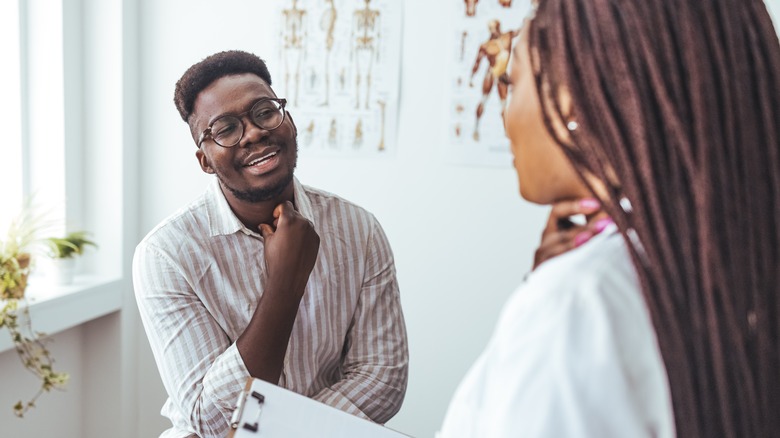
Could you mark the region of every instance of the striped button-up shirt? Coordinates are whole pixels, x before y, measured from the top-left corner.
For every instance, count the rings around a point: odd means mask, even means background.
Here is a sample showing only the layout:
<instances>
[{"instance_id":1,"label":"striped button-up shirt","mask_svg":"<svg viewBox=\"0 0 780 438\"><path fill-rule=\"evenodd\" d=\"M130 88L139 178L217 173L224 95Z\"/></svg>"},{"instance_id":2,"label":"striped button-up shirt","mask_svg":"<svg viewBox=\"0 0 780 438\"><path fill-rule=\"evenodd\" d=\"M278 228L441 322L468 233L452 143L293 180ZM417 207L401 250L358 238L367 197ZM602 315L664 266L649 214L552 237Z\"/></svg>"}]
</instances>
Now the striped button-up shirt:
<instances>
[{"instance_id":1,"label":"striped button-up shirt","mask_svg":"<svg viewBox=\"0 0 780 438\"><path fill-rule=\"evenodd\" d=\"M224 437L239 393L250 376L235 343L249 322L263 292L265 267L263 238L257 231L248 229L232 212L216 180L201 197L157 226L138 244L133 264L134 287L140 314L163 382L169 396L160 413L172 420L173 428L163 433L161 437ZM302 185L294 179L295 209L312 222L321 240L317 260L306 287L291 334L279 385L353 414L382 423L391 418L400 408L407 384L408 353L406 335L392 253L385 234L374 216L357 206L331 194Z\"/></svg>"}]
</instances>

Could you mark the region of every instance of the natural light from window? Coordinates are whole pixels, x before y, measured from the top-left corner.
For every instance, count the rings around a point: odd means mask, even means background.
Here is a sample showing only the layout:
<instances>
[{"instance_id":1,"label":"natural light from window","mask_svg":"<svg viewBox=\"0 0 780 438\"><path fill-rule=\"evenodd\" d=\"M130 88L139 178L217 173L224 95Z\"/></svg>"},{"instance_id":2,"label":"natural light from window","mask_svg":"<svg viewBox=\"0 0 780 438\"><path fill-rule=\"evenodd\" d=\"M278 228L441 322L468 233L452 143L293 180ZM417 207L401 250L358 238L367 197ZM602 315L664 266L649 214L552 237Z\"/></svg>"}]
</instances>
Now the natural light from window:
<instances>
[{"instance_id":1,"label":"natural light from window","mask_svg":"<svg viewBox=\"0 0 780 438\"><path fill-rule=\"evenodd\" d=\"M3 86L0 90L1 95L0 116L3 137L0 143L0 161L1 165L0 174L0 233L4 234L10 220L17 214L22 203L23 195L23 165L21 127L22 120L21 115L20 49L19 12L19 6L17 1L2 1L0 5L0 49L4 59L3 67L0 71L0 76Z\"/></svg>"}]
</instances>

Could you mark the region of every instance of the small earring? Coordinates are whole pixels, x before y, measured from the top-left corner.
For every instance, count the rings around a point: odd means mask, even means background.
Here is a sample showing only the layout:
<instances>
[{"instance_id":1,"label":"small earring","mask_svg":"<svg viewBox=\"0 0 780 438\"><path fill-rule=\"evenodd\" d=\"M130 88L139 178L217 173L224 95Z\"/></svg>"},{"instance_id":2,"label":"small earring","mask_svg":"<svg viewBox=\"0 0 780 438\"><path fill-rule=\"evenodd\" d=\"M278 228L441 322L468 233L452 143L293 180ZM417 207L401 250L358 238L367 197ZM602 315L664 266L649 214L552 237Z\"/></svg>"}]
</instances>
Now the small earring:
<instances>
[{"instance_id":1,"label":"small earring","mask_svg":"<svg viewBox=\"0 0 780 438\"><path fill-rule=\"evenodd\" d=\"M572 132L577 130L579 126L577 122L572 120L567 123L567 129Z\"/></svg>"}]
</instances>

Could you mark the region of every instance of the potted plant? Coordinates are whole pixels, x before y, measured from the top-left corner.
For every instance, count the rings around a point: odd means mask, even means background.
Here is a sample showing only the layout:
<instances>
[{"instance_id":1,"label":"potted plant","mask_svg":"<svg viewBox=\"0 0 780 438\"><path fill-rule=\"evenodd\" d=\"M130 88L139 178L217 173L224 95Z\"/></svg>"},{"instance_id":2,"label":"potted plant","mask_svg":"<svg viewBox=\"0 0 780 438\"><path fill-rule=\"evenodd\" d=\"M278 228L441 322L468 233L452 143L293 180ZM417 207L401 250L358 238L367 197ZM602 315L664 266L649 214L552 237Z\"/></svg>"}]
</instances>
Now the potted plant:
<instances>
[{"instance_id":1,"label":"potted plant","mask_svg":"<svg viewBox=\"0 0 780 438\"><path fill-rule=\"evenodd\" d=\"M85 246L97 246L93 241L89 240L85 231L78 231L69 233L64 237L59 238L53 237L45 239L50 249L50 255L55 263L54 276L55 283L61 285L67 285L72 283L75 271L75 267L76 257L83 254Z\"/></svg>"},{"instance_id":2,"label":"potted plant","mask_svg":"<svg viewBox=\"0 0 780 438\"><path fill-rule=\"evenodd\" d=\"M0 329L4 328L8 330L17 353L24 367L41 380L41 385L36 394L26 403L19 401L13 407L14 413L19 417L23 417L26 412L32 408L40 395L53 389L63 389L69 378L67 373L55 372L53 368L54 360L45 346L47 339L45 334L33 330L28 306L24 304L28 277L32 269L34 249L38 241L35 236L41 222L30 214L27 206L20 216L10 225L6 238L0 241Z\"/></svg>"}]
</instances>

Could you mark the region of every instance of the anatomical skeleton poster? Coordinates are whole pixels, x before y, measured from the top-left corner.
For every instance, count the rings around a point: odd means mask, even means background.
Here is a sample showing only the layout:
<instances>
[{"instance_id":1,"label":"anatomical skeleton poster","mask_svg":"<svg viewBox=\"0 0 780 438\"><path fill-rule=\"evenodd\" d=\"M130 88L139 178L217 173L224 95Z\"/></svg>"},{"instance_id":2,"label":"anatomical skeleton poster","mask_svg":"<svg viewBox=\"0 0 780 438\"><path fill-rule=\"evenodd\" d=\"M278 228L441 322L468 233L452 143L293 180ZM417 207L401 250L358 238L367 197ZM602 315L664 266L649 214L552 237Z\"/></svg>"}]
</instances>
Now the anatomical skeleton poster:
<instances>
[{"instance_id":1,"label":"anatomical skeleton poster","mask_svg":"<svg viewBox=\"0 0 780 438\"><path fill-rule=\"evenodd\" d=\"M278 29L278 55L273 86L281 96L285 96L298 128L299 147L302 153L324 156L382 157L391 155L396 147L400 66L402 2L397 0L275 0Z\"/></svg>"}]
</instances>

